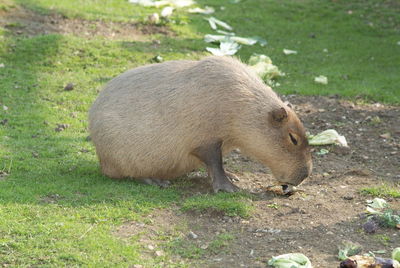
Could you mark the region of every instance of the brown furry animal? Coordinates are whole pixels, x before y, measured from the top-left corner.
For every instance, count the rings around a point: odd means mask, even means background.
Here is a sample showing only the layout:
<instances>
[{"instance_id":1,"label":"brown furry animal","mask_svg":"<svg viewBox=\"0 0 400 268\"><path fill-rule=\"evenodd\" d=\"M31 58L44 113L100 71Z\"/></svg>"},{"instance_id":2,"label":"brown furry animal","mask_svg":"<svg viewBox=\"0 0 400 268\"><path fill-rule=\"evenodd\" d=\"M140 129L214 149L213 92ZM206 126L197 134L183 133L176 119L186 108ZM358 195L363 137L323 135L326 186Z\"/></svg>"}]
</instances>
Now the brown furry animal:
<instances>
[{"instance_id":1,"label":"brown furry animal","mask_svg":"<svg viewBox=\"0 0 400 268\"><path fill-rule=\"evenodd\" d=\"M198 61L179 60L144 66L130 70L111 80L97 98L89 112L89 124L90 134L95 146L103 174L113 178L131 177L149 182L162 182L166 179L181 176L205 164L212 179L212 185L215 192L220 190L232 192L238 189L229 179L223 168L222 157L235 148L239 148L244 154L255 158L269 167L274 175L281 184L298 185L310 174L312 168L311 157L303 125L293 111L283 103L273 91L251 70L239 61L229 57L208 57Z\"/></svg>"}]
</instances>

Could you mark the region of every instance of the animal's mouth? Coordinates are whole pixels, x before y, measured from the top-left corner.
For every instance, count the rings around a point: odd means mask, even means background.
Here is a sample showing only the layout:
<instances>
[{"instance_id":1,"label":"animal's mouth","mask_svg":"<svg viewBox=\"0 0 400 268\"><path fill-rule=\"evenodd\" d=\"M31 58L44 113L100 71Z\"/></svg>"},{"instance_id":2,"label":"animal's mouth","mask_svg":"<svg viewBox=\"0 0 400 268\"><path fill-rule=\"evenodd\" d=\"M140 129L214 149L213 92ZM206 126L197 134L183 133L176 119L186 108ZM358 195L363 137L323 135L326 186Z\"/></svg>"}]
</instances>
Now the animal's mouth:
<instances>
[{"instance_id":1,"label":"animal's mouth","mask_svg":"<svg viewBox=\"0 0 400 268\"><path fill-rule=\"evenodd\" d=\"M289 195L295 192L296 191L296 187L294 185L288 184L281 184L283 194L288 195Z\"/></svg>"}]
</instances>

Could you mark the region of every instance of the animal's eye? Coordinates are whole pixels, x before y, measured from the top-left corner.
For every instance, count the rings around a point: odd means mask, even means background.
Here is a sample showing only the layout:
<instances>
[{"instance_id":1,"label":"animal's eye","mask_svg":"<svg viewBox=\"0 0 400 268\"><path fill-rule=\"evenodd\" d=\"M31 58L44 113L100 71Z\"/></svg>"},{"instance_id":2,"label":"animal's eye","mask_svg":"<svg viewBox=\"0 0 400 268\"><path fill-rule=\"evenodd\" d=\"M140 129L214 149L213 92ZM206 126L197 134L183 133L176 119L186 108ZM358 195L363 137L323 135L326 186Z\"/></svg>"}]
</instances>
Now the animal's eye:
<instances>
[{"instance_id":1,"label":"animal's eye","mask_svg":"<svg viewBox=\"0 0 400 268\"><path fill-rule=\"evenodd\" d=\"M289 134L289 138L290 136L291 142L295 145L299 144L298 143L298 142L294 136L294 134L293 136L290 132Z\"/></svg>"}]
</instances>

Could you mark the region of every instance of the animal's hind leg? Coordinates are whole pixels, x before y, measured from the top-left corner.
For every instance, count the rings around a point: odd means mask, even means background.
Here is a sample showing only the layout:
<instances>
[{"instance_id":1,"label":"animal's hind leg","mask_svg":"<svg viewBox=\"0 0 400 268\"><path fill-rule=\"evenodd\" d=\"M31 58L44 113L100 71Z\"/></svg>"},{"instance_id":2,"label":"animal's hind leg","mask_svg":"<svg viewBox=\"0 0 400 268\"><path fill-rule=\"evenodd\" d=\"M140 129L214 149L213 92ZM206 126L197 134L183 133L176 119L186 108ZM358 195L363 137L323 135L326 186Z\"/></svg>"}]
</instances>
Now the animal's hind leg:
<instances>
[{"instance_id":1,"label":"animal's hind leg","mask_svg":"<svg viewBox=\"0 0 400 268\"><path fill-rule=\"evenodd\" d=\"M118 168L113 165L111 161L110 162L107 158L101 157L99 155L100 164L102 173L107 176L111 178L118 179L120 179L124 177L121 173Z\"/></svg>"}]
</instances>

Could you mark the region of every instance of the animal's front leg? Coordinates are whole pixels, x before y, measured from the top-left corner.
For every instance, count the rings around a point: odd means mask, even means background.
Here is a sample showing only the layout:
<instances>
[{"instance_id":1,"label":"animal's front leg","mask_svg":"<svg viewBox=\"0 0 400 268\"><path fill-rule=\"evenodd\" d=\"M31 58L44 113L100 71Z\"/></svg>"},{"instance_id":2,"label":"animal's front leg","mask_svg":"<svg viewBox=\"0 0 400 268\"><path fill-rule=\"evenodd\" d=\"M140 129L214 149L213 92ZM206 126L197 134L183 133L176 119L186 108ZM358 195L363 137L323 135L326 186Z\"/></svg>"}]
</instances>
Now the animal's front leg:
<instances>
[{"instance_id":1,"label":"animal's front leg","mask_svg":"<svg viewBox=\"0 0 400 268\"><path fill-rule=\"evenodd\" d=\"M222 146L222 141L217 141L219 142L212 143L208 145L201 146L195 149L192 153L197 157L203 162L204 162L207 168L208 173L212 180L212 187L214 192L216 193L219 191L231 192L235 192L240 189L230 181L223 168L222 155L221 144Z\"/></svg>"}]
</instances>

